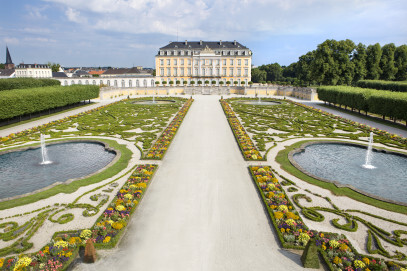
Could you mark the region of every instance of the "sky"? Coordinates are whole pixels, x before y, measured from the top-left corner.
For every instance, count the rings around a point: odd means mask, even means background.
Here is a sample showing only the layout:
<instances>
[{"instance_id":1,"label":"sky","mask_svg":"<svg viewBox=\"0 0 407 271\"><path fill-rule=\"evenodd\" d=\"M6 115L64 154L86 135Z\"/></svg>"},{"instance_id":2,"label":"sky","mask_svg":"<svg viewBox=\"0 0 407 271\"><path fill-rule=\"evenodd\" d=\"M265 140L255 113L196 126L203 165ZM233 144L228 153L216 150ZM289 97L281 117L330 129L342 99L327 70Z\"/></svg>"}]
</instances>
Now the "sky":
<instances>
[{"instance_id":1,"label":"sky","mask_svg":"<svg viewBox=\"0 0 407 271\"><path fill-rule=\"evenodd\" d=\"M278 62L282 66L298 61L299 56L316 49L317 45L328 39L342 40L347 39L367 45L378 43L383 44L393 43L397 46L407 43L407 0L401 0L160 0L0 0L0 63L4 63L6 55L5 50L7 44L14 63L58 63L65 67L74 66L101 66L124 67L140 66L154 68L154 58L160 48L172 41L220 41L237 41L253 51L252 63L256 66Z\"/></svg>"}]
</instances>

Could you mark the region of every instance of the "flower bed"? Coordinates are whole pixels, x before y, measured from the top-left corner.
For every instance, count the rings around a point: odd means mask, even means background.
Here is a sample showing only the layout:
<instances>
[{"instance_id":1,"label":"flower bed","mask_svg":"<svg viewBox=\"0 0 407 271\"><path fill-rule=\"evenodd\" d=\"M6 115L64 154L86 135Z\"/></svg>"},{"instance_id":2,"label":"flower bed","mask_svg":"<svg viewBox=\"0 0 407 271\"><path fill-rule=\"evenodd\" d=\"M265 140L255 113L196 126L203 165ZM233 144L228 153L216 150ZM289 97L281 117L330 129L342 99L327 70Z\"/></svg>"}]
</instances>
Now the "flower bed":
<instances>
[{"instance_id":1,"label":"flower bed","mask_svg":"<svg viewBox=\"0 0 407 271\"><path fill-rule=\"evenodd\" d=\"M131 215L135 210L144 194L157 167L157 165L139 165L123 186L118 192L107 208L102 214L91 229L92 233L92 237L95 241L95 248L110 248L115 246L119 240L129 220Z\"/></svg>"},{"instance_id":2,"label":"flower bed","mask_svg":"<svg viewBox=\"0 0 407 271\"><path fill-rule=\"evenodd\" d=\"M100 216L91 229L86 229L79 231L55 233L49 244L42 248L39 252L31 254L5 258L0 258L0 270L56 270L65 270L76 257L78 254L79 247L84 246L89 238L95 243L95 248L111 248L115 246L124 232L126 226L132 214L135 210L143 196L158 166L156 165L139 165L118 192L106 210Z\"/></svg>"},{"instance_id":3,"label":"flower bed","mask_svg":"<svg viewBox=\"0 0 407 271\"><path fill-rule=\"evenodd\" d=\"M178 112L174 118L168 126L163 132L152 147L151 147L149 151L145 157L147 159L161 160L164 156L167 150L178 130L194 99L189 99Z\"/></svg>"},{"instance_id":4,"label":"flower bed","mask_svg":"<svg viewBox=\"0 0 407 271\"><path fill-rule=\"evenodd\" d=\"M249 168L253 178L259 190L278 235L280 241L283 247L287 248L304 249L309 239L315 235L315 232L309 230L299 216L293 205L285 193L281 185L275 177L269 166L261 167L255 167L251 166Z\"/></svg>"},{"instance_id":5,"label":"flower bed","mask_svg":"<svg viewBox=\"0 0 407 271\"><path fill-rule=\"evenodd\" d=\"M229 105L224 99L220 100L223 109L225 113L230 126L234 134L245 160L256 161L265 161L265 158L262 157L260 153L254 145L251 139L246 132L244 128L240 123L235 114Z\"/></svg>"},{"instance_id":6,"label":"flower bed","mask_svg":"<svg viewBox=\"0 0 407 271\"><path fill-rule=\"evenodd\" d=\"M270 167L266 166L250 166L249 169L253 179L257 186L276 230L280 241L284 248L288 248L303 249L310 239L314 238L319 251L322 255L329 269L335 271L345 271L394 270L407 271L406 266L401 264L360 254L356 250L345 236L334 233L318 232L314 230L309 230L300 217L294 206L285 193L283 188L275 177Z\"/></svg>"}]
</instances>

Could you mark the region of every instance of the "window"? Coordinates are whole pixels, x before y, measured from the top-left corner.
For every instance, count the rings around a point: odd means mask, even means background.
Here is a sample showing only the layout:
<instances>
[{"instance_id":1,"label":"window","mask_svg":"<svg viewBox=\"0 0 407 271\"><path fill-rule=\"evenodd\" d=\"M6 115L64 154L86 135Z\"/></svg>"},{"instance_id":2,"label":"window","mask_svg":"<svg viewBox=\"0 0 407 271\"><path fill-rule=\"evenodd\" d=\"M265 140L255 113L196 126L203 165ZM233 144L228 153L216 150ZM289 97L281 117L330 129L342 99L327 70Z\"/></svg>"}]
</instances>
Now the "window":
<instances>
[{"instance_id":1,"label":"window","mask_svg":"<svg viewBox=\"0 0 407 271\"><path fill-rule=\"evenodd\" d=\"M139 81L140 80L136 80L136 87L139 87L140 86Z\"/></svg>"},{"instance_id":2,"label":"window","mask_svg":"<svg viewBox=\"0 0 407 271\"><path fill-rule=\"evenodd\" d=\"M195 76L199 75L198 74L198 70L199 69L195 68L194 73Z\"/></svg>"},{"instance_id":3,"label":"window","mask_svg":"<svg viewBox=\"0 0 407 271\"><path fill-rule=\"evenodd\" d=\"M171 74L170 68L167 68L167 76L170 76Z\"/></svg>"},{"instance_id":4,"label":"window","mask_svg":"<svg viewBox=\"0 0 407 271\"><path fill-rule=\"evenodd\" d=\"M118 85L117 80L114 80L114 86L117 87Z\"/></svg>"},{"instance_id":5,"label":"window","mask_svg":"<svg viewBox=\"0 0 407 271\"><path fill-rule=\"evenodd\" d=\"M160 59L160 65L163 66L164 64L164 60L162 59Z\"/></svg>"},{"instance_id":6,"label":"window","mask_svg":"<svg viewBox=\"0 0 407 271\"><path fill-rule=\"evenodd\" d=\"M230 59L230 65L231 65L235 64L233 63L233 59Z\"/></svg>"},{"instance_id":7,"label":"window","mask_svg":"<svg viewBox=\"0 0 407 271\"><path fill-rule=\"evenodd\" d=\"M223 65L226 65L227 61L226 59L223 59Z\"/></svg>"},{"instance_id":8,"label":"window","mask_svg":"<svg viewBox=\"0 0 407 271\"><path fill-rule=\"evenodd\" d=\"M129 87L132 87L132 80L129 80Z\"/></svg>"},{"instance_id":9,"label":"window","mask_svg":"<svg viewBox=\"0 0 407 271\"><path fill-rule=\"evenodd\" d=\"M189 66L188 71L188 76L191 76L191 68Z\"/></svg>"},{"instance_id":10,"label":"window","mask_svg":"<svg viewBox=\"0 0 407 271\"><path fill-rule=\"evenodd\" d=\"M233 68L230 68L229 75L229 76L233 76Z\"/></svg>"},{"instance_id":11,"label":"window","mask_svg":"<svg viewBox=\"0 0 407 271\"><path fill-rule=\"evenodd\" d=\"M167 59L167 65L170 65L170 59Z\"/></svg>"},{"instance_id":12,"label":"window","mask_svg":"<svg viewBox=\"0 0 407 271\"><path fill-rule=\"evenodd\" d=\"M160 68L160 76L164 76L164 68Z\"/></svg>"},{"instance_id":13,"label":"window","mask_svg":"<svg viewBox=\"0 0 407 271\"><path fill-rule=\"evenodd\" d=\"M239 67L237 70L237 76L241 76L241 69Z\"/></svg>"},{"instance_id":14,"label":"window","mask_svg":"<svg viewBox=\"0 0 407 271\"><path fill-rule=\"evenodd\" d=\"M216 60L216 65L219 65L220 64L220 60L218 60L220 59Z\"/></svg>"},{"instance_id":15,"label":"window","mask_svg":"<svg viewBox=\"0 0 407 271\"><path fill-rule=\"evenodd\" d=\"M121 87L125 87L125 80L122 80L121 85Z\"/></svg>"},{"instance_id":16,"label":"window","mask_svg":"<svg viewBox=\"0 0 407 271\"><path fill-rule=\"evenodd\" d=\"M184 68L179 69L181 70L181 76L184 76Z\"/></svg>"},{"instance_id":17,"label":"window","mask_svg":"<svg viewBox=\"0 0 407 271\"><path fill-rule=\"evenodd\" d=\"M212 60L208 60L208 65L212 65Z\"/></svg>"},{"instance_id":18,"label":"window","mask_svg":"<svg viewBox=\"0 0 407 271\"><path fill-rule=\"evenodd\" d=\"M226 76L227 70L226 68L223 68L223 76Z\"/></svg>"},{"instance_id":19,"label":"window","mask_svg":"<svg viewBox=\"0 0 407 271\"><path fill-rule=\"evenodd\" d=\"M87 79L85 82L85 85L89 85L89 81Z\"/></svg>"},{"instance_id":20,"label":"window","mask_svg":"<svg viewBox=\"0 0 407 271\"><path fill-rule=\"evenodd\" d=\"M248 76L248 69L246 67L244 71L244 76Z\"/></svg>"},{"instance_id":21,"label":"window","mask_svg":"<svg viewBox=\"0 0 407 271\"><path fill-rule=\"evenodd\" d=\"M245 64L247 67L248 63L248 59L245 60Z\"/></svg>"},{"instance_id":22,"label":"window","mask_svg":"<svg viewBox=\"0 0 407 271\"><path fill-rule=\"evenodd\" d=\"M96 85L96 80L93 80L92 84L95 85Z\"/></svg>"},{"instance_id":23,"label":"window","mask_svg":"<svg viewBox=\"0 0 407 271\"><path fill-rule=\"evenodd\" d=\"M209 69L209 75L212 76L213 74L213 70L211 69Z\"/></svg>"},{"instance_id":24,"label":"window","mask_svg":"<svg viewBox=\"0 0 407 271\"><path fill-rule=\"evenodd\" d=\"M173 70L174 72L173 71L173 76L177 76L177 68L174 68Z\"/></svg>"},{"instance_id":25,"label":"window","mask_svg":"<svg viewBox=\"0 0 407 271\"><path fill-rule=\"evenodd\" d=\"M238 60L238 64L240 67L241 63L241 59Z\"/></svg>"},{"instance_id":26,"label":"window","mask_svg":"<svg viewBox=\"0 0 407 271\"><path fill-rule=\"evenodd\" d=\"M220 74L220 69L218 67L216 70L216 76L219 76Z\"/></svg>"},{"instance_id":27,"label":"window","mask_svg":"<svg viewBox=\"0 0 407 271\"><path fill-rule=\"evenodd\" d=\"M177 65L177 59L174 59L174 65Z\"/></svg>"},{"instance_id":28,"label":"window","mask_svg":"<svg viewBox=\"0 0 407 271\"><path fill-rule=\"evenodd\" d=\"M205 76L205 68L202 68L202 70L201 75L204 76Z\"/></svg>"},{"instance_id":29,"label":"window","mask_svg":"<svg viewBox=\"0 0 407 271\"><path fill-rule=\"evenodd\" d=\"M188 59L188 65L191 65L191 59Z\"/></svg>"},{"instance_id":30,"label":"window","mask_svg":"<svg viewBox=\"0 0 407 271\"><path fill-rule=\"evenodd\" d=\"M183 67L184 63L184 59L181 59L181 63L180 63Z\"/></svg>"},{"instance_id":31,"label":"window","mask_svg":"<svg viewBox=\"0 0 407 271\"><path fill-rule=\"evenodd\" d=\"M154 86L155 84L154 79L152 79L151 82L151 86Z\"/></svg>"},{"instance_id":32,"label":"window","mask_svg":"<svg viewBox=\"0 0 407 271\"><path fill-rule=\"evenodd\" d=\"M78 82L79 85L82 85L82 83L80 79Z\"/></svg>"},{"instance_id":33,"label":"window","mask_svg":"<svg viewBox=\"0 0 407 271\"><path fill-rule=\"evenodd\" d=\"M100 85L103 85L103 80L100 80Z\"/></svg>"},{"instance_id":34,"label":"window","mask_svg":"<svg viewBox=\"0 0 407 271\"><path fill-rule=\"evenodd\" d=\"M146 88L147 84L147 80L143 80L143 84Z\"/></svg>"},{"instance_id":35,"label":"window","mask_svg":"<svg viewBox=\"0 0 407 271\"><path fill-rule=\"evenodd\" d=\"M68 81L66 79L64 82L65 87L66 86L68 85Z\"/></svg>"}]
</instances>

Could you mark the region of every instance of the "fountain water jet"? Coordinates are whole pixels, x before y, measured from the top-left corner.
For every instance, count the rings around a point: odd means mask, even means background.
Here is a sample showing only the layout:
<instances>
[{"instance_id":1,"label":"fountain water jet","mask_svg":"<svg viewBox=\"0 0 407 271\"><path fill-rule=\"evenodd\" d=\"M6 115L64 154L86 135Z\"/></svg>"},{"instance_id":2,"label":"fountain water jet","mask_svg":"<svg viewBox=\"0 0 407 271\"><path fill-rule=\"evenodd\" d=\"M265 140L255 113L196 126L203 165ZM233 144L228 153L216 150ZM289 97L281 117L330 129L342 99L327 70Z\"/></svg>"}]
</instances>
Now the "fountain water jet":
<instances>
[{"instance_id":1,"label":"fountain water jet","mask_svg":"<svg viewBox=\"0 0 407 271\"><path fill-rule=\"evenodd\" d=\"M51 164L53 162L49 160L46 147L45 140L45 136L44 134L40 134L41 143L41 147L42 161L40 164L43 165Z\"/></svg>"},{"instance_id":2,"label":"fountain water jet","mask_svg":"<svg viewBox=\"0 0 407 271\"><path fill-rule=\"evenodd\" d=\"M362 166L367 169L372 169L376 168L375 166L371 165L372 155L373 137L373 132L370 132L370 133L368 148L366 153L365 164Z\"/></svg>"}]
</instances>

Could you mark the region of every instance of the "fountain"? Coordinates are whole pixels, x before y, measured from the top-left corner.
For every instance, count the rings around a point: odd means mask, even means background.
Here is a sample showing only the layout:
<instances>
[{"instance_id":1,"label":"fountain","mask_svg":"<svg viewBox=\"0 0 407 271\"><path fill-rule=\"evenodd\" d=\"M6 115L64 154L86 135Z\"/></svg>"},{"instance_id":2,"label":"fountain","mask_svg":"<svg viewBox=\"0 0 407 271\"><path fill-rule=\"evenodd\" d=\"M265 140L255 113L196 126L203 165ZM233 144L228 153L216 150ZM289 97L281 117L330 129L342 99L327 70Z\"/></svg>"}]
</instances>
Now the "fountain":
<instances>
[{"instance_id":1,"label":"fountain","mask_svg":"<svg viewBox=\"0 0 407 271\"><path fill-rule=\"evenodd\" d=\"M366 154L365 160L365 164L363 164L363 167L367 169L375 169L376 167L372 165L371 166L372 155L373 137L373 132L370 132L369 142L368 147Z\"/></svg>"},{"instance_id":2,"label":"fountain","mask_svg":"<svg viewBox=\"0 0 407 271\"><path fill-rule=\"evenodd\" d=\"M46 147L45 140L45 136L44 134L40 134L41 146L41 148L42 162L39 164L44 165L52 164L52 161L49 160Z\"/></svg>"},{"instance_id":3,"label":"fountain","mask_svg":"<svg viewBox=\"0 0 407 271\"><path fill-rule=\"evenodd\" d=\"M396 201L407 203L407 197L405 196L407 192L407 154L382 150L377 150L372 147L374 135L370 134L369 146L367 152L365 146L351 143L325 142L315 142L307 143L289 154L290 162L297 168L313 178L328 182L337 182L342 184L351 186L374 195ZM374 167L371 163L374 152Z\"/></svg>"},{"instance_id":4,"label":"fountain","mask_svg":"<svg viewBox=\"0 0 407 271\"><path fill-rule=\"evenodd\" d=\"M41 135L41 147L27 147L22 149L7 151L0 153L0 200L5 198L18 196L51 186L57 182L65 182L71 179L83 178L94 174L109 165L116 158L116 152L107 149L103 143L95 141L70 141L62 143L49 143L45 146L45 140L44 135ZM52 157L52 162L48 157ZM42 158L42 162L38 160Z\"/></svg>"}]
</instances>

